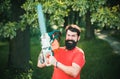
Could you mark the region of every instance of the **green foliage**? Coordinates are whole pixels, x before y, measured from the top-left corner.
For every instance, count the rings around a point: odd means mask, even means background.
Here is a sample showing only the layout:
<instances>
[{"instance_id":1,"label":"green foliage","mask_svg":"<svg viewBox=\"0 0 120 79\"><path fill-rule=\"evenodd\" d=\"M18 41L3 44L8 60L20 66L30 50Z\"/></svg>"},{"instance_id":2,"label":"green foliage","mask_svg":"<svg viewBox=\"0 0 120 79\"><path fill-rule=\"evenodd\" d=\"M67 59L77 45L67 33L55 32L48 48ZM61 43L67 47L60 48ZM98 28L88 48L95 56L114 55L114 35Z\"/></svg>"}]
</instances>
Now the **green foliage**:
<instances>
[{"instance_id":1,"label":"green foliage","mask_svg":"<svg viewBox=\"0 0 120 79\"><path fill-rule=\"evenodd\" d=\"M15 31L14 24L15 23L9 22L8 21L10 17L11 11L10 12L11 7L10 0L3 0L5 1L1 1L0 6L0 36L5 37L9 37L10 35L10 38L13 38L13 35L15 35L14 29ZM10 23L10 27L9 25ZM12 28L13 26L13 30ZM9 30L9 28L10 28L10 29Z\"/></svg>"},{"instance_id":2,"label":"green foliage","mask_svg":"<svg viewBox=\"0 0 120 79\"><path fill-rule=\"evenodd\" d=\"M63 4L61 1L51 0L53 1L47 1L41 2L40 0L41 5L42 3L43 9L45 16L48 14L50 15L50 17L49 21L51 25L62 25L64 22L63 18L66 16L67 16L67 11L65 11L67 8L65 1ZM22 7L26 12L22 17L23 22L26 22L26 20L28 24L34 27L38 27L38 24L37 19L38 21L37 17L37 13L36 8L37 10L37 5L39 2L38 1L32 2L34 1L27 0L25 3L25 5L24 3ZM48 19L47 17L46 19Z\"/></svg>"},{"instance_id":3,"label":"green foliage","mask_svg":"<svg viewBox=\"0 0 120 79\"><path fill-rule=\"evenodd\" d=\"M92 24L96 22L98 23L98 25L103 27L106 26L110 26L108 27L112 26L110 27L119 26L120 26L119 23L120 25L120 20L119 22L120 18L119 19L120 15L118 12L119 8L119 5L113 7L111 8L107 7L103 7L96 10L98 11L92 14L92 19L91 20Z\"/></svg>"},{"instance_id":4,"label":"green foliage","mask_svg":"<svg viewBox=\"0 0 120 79\"><path fill-rule=\"evenodd\" d=\"M86 14L87 10L89 7L88 1L87 0L83 0L79 1L80 0L75 0L72 5L73 11L79 11L80 12L79 15L82 16ZM85 7L85 5L86 5L86 6Z\"/></svg>"},{"instance_id":5,"label":"green foliage","mask_svg":"<svg viewBox=\"0 0 120 79\"><path fill-rule=\"evenodd\" d=\"M84 67L81 72L81 79L119 79L119 75L120 71L119 72L120 62L120 55L113 53L113 51L112 49L107 42L104 41L99 39L94 39L89 41L82 39L81 39L77 45L83 49L85 53L86 63ZM0 78L3 79L51 79L51 78L53 71L53 67L49 67L43 68L42 69L37 67L37 61L39 53L41 48L40 47L40 42L38 37L33 37L31 40L31 56L33 65L32 66L33 70L29 69L27 73L10 73L10 71L9 70L5 70L5 68L7 64L1 64L2 73L1 74ZM0 48L2 48L1 51L2 51L4 55L0 55L1 56L0 59L1 62L8 62L4 60L7 58L5 57L2 59L1 59L3 56L7 56L5 52L8 52L9 49L5 49L8 47L8 43L0 43ZM62 40L66 39L65 38L63 35L61 38L61 43L59 44L64 44ZM83 39L84 35L82 32L82 37Z\"/></svg>"},{"instance_id":6,"label":"green foliage","mask_svg":"<svg viewBox=\"0 0 120 79\"><path fill-rule=\"evenodd\" d=\"M79 14L80 16L84 16L87 12L89 9L92 14L93 11L97 11L95 10L105 4L105 0L97 1L99 0L75 0L72 5L73 10L75 11L79 11L80 13Z\"/></svg>"},{"instance_id":7,"label":"green foliage","mask_svg":"<svg viewBox=\"0 0 120 79\"><path fill-rule=\"evenodd\" d=\"M64 25L65 21L64 17L70 17L70 19L74 19L69 16L71 13L78 12L79 14L79 15L75 17L79 17L84 18L85 15L89 10L91 15L91 20L92 24L97 24L101 27L106 26L112 27L115 26L120 26L120 22L119 5L111 7L111 8L106 6L106 0L26 0L26 1L21 7L25 12L24 14L20 16L20 20L16 22L10 20L11 18L10 19L11 10L10 12L11 6L10 0L5 0L1 2L0 9L2 17L0 17L1 21L0 22L0 36L7 37L14 38L15 35L16 37L16 30L21 29L21 30L25 30L28 25L34 29L38 29L38 21L37 10L37 6L39 3L42 4L42 8L45 16L46 22L46 26L49 26L46 28L50 28L55 25L58 27L60 27ZM6 29L11 28L8 30Z\"/></svg>"},{"instance_id":8,"label":"green foliage","mask_svg":"<svg viewBox=\"0 0 120 79\"><path fill-rule=\"evenodd\" d=\"M48 1L47 3L47 1L43 4L43 8L45 13L50 14L51 18L50 16L50 23L51 25L55 25L60 26L64 24L64 17L67 16L68 16L68 12L70 11L67 10L67 6L65 0L64 2L55 0L51 0L53 1Z\"/></svg>"},{"instance_id":9,"label":"green foliage","mask_svg":"<svg viewBox=\"0 0 120 79\"><path fill-rule=\"evenodd\" d=\"M29 69L27 73L21 73L17 75L16 75L15 79L32 79L32 74L33 70L31 68L30 71Z\"/></svg>"},{"instance_id":10,"label":"green foliage","mask_svg":"<svg viewBox=\"0 0 120 79\"><path fill-rule=\"evenodd\" d=\"M28 0L20 7L24 9L26 13L21 16L20 19L21 17L21 22L22 24L26 24L31 26L35 28L39 27L38 26L38 24L37 19L38 21L37 16L37 10L36 12L37 8L37 4L39 3L35 2L31 1L33 0Z\"/></svg>"},{"instance_id":11,"label":"green foliage","mask_svg":"<svg viewBox=\"0 0 120 79\"><path fill-rule=\"evenodd\" d=\"M1 25L0 28L1 28L0 31L0 36L4 36L6 38L10 37L12 39L15 35L16 37L16 31L17 25L16 27L16 22L7 22L6 24L5 22L5 26L2 22L0 25Z\"/></svg>"},{"instance_id":12,"label":"green foliage","mask_svg":"<svg viewBox=\"0 0 120 79\"><path fill-rule=\"evenodd\" d=\"M7 76L3 78L6 79L6 78L11 79L32 79L32 73L33 71L34 70L30 69L26 72L21 72L17 70L13 69L14 70L7 69L3 72L5 73L3 74Z\"/></svg>"},{"instance_id":13,"label":"green foliage","mask_svg":"<svg viewBox=\"0 0 120 79\"><path fill-rule=\"evenodd\" d=\"M2 0L0 4L0 15L4 15L0 17L0 19L5 19L3 20L4 22L7 17L8 19L10 16L11 11L10 13L11 6L10 1L11 0L3 0L5 1ZM6 18L5 18L5 17L6 17Z\"/></svg>"},{"instance_id":14,"label":"green foliage","mask_svg":"<svg viewBox=\"0 0 120 79\"><path fill-rule=\"evenodd\" d=\"M35 27L39 26L36 24L38 24L37 21L36 7L38 3L41 3L43 7L43 11L45 15L45 16L49 15L49 17L45 19L50 20L47 22L49 22L51 26L56 25L59 27L59 26L63 26L64 22L65 22L64 19L64 18L68 16L71 11L78 11L80 16L84 16L89 8L91 12L105 3L105 1L104 0L100 1L94 0L93 1L81 0L82 1L76 0L75 1L69 0L70 1L66 0L62 1L64 0L57 1L59 0L51 0L53 1L49 0L45 1L44 0L40 0L32 1L28 0L24 3L22 7L26 12L23 16L23 22L26 22L26 20L28 24L34 27ZM94 1L94 5L93 3Z\"/></svg>"}]
</instances>

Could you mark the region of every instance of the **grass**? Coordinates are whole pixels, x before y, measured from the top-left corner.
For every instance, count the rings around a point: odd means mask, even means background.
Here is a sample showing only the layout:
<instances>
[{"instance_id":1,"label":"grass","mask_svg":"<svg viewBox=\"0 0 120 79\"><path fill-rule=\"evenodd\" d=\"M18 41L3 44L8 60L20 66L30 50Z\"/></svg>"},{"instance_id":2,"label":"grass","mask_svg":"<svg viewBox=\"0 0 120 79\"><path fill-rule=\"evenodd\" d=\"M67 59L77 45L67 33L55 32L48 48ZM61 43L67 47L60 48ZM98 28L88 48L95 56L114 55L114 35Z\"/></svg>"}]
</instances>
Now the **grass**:
<instances>
[{"instance_id":1,"label":"grass","mask_svg":"<svg viewBox=\"0 0 120 79\"><path fill-rule=\"evenodd\" d=\"M115 38L120 42L120 30L114 30L116 31L112 31L110 34L110 36L111 36Z\"/></svg>"},{"instance_id":2,"label":"grass","mask_svg":"<svg viewBox=\"0 0 120 79\"><path fill-rule=\"evenodd\" d=\"M84 49L86 57L86 63L81 73L81 79L119 79L120 77L119 78L120 68L120 55L115 54L112 49L109 45L109 44L104 41L97 39L98 40L86 41L82 41L80 45L80 47Z\"/></svg>"},{"instance_id":3,"label":"grass","mask_svg":"<svg viewBox=\"0 0 120 79\"><path fill-rule=\"evenodd\" d=\"M82 39L78 44L78 46L82 48L84 50L86 59L86 63L83 69L82 70L81 75L81 79L120 79L119 75L120 71L120 55L115 54L112 49L107 42L104 41L99 39L94 39L89 41L85 40ZM31 39L31 57L33 64L33 68L32 79L51 79L52 74L53 70L53 67L47 67L42 69L37 67L37 61L39 53L41 48L40 47L40 43L39 38L35 37ZM8 43L1 43L0 41L0 64L1 68L0 69L4 70L5 66L7 65L8 49ZM63 41L61 39L60 43L61 42L60 44L63 45ZM1 76L1 78L0 79L6 79ZM62 39L64 39L63 37ZM4 61L4 65L3 63Z\"/></svg>"},{"instance_id":4,"label":"grass","mask_svg":"<svg viewBox=\"0 0 120 79\"><path fill-rule=\"evenodd\" d=\"M8 56L8 52L9 48L8 47L8 43L6 42L0 42L0 69L1 71L5 68L7 67L4 65L7 65Z\"/></svg>"}]
</instances>

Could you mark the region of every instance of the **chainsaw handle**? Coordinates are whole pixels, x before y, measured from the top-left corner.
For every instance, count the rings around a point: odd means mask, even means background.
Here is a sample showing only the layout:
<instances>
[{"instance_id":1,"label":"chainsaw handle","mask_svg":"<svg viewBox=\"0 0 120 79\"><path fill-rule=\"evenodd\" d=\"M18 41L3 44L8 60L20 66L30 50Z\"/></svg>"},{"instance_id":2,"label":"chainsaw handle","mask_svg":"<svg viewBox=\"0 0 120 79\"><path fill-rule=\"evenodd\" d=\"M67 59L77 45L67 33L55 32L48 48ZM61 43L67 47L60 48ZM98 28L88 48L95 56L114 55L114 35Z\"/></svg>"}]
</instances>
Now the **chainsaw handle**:
<instances>
[{"instance_id":1,"label":"chainsaw handle","mask_svg":"<svg viewBox=\"0 0 120 79\"><path fill-rule=\"evenodd\" d=\"M54 40L59 38L60 39L61 32L59 30L55 30L53 31L48 33L48 34L50 37L51 41L55 41Z\"/></svg>"}]
</instances>

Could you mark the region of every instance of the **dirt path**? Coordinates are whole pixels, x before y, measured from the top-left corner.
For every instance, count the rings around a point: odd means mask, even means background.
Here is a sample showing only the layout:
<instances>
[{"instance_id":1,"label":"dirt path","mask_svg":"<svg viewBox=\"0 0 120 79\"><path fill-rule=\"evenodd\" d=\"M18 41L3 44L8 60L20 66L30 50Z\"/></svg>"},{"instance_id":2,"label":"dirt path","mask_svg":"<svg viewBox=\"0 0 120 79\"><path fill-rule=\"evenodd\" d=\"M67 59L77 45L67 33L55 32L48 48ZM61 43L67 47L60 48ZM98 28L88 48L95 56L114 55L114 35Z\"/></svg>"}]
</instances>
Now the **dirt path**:
<instances>
[{"instance_id":1,"label":"dirt path","mask_svg":"<svg viewBox=\"0 0 120 79\"><path fill-rule=\"evenodd\" d=\"M96 32L96 35L99 36L97 37L106 41L110 44L114 51L114 53L119 54L120 56L120 42L116 40L116 39L112 37L107 35L107 33L104 33Z\"/></svg>"}]
</instances>

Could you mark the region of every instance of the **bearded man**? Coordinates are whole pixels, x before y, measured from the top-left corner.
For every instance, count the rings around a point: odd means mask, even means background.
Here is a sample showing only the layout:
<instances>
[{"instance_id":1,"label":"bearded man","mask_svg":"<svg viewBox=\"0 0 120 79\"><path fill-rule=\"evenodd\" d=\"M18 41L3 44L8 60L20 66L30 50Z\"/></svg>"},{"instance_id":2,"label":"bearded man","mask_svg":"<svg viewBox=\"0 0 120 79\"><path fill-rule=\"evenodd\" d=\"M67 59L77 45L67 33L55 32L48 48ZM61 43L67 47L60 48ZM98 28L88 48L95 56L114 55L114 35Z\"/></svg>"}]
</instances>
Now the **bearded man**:
<instances>
[{"instance_id":1,"label":"bearded man","mask_svg":"<svg viewBox=\"0 0 120 79\"><path fill-rule=\"evenodd\" d=\"M81 30L79 26L72 24L67 26L66 27L66 34L65 45L64 47L60 47L54 50L53 48L54 54L54 56L50 56L48 60L49 63L54 66L54 70L53 72L52 79L80 79L80 74L81 70L83 67L85 63L85 57L84 52L81 48L77 47L77 44L80 39L80 36ZM41 68L47 66L43 63L40 63L38 59L38 64L37 66ZM56 45L59 45L56 39L53 43L53 47L59 47Z\"/></svg>"}]
</instances>

